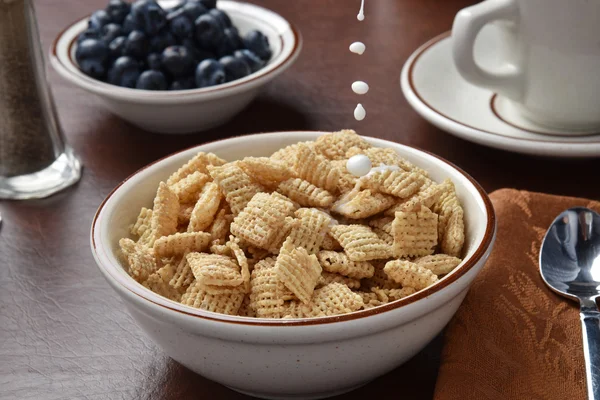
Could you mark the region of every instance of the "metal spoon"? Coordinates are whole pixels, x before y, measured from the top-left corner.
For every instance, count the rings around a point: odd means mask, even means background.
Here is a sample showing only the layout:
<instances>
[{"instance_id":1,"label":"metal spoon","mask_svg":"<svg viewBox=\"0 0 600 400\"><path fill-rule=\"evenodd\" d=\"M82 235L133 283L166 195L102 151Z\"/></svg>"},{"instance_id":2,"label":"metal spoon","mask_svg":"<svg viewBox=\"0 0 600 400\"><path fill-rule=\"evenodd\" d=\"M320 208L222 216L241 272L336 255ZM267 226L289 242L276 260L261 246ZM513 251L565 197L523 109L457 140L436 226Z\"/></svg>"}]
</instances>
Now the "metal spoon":
<instances>
[{"instance_id":1,"label":"metal spoon","mask_svg":"<svg viewBox=\"0 0 600 400\"><path fill-rule=\"evenodd\" d=\"M586 368L588 400L600 400L600 314L595 300L600 294L600 215L589 209L581 207L575 207L562 212L554 221L550 227L543 241L540 253L540 269L543 280L555 292L571 299L578 300L580 304L580 314L582 325L584 356Z\"/></svg>"}]
</instances>

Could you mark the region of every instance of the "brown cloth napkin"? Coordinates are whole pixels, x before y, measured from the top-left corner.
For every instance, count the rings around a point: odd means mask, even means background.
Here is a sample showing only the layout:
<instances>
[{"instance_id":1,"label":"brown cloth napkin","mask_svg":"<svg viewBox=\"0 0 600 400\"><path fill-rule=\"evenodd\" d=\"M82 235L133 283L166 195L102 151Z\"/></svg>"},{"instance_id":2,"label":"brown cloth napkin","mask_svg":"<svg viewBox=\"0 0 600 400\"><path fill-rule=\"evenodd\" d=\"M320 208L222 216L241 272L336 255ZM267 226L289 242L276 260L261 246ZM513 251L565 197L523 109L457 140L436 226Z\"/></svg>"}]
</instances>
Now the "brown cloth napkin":
<instances>
[{"instance_id":1,"label":"brown cloth napkin","mask_svg":"<svg viewBox=\"0 0 600 400\"><path fill-rule=\"evenodd\" d=\"M559 213L570 207L583 206L600 211L600 202L582 199L505 189L490 194L497 214L498 228L496 243L489 260L475 280L465 300L446 330L443 354L434 396L435 400L459 399L466 400L563 400L583 400L587 398L579 310L577 304L550 291L543 282L539 273L538 260L540 245L548 227Z\"/></svg>"}]
</instances>

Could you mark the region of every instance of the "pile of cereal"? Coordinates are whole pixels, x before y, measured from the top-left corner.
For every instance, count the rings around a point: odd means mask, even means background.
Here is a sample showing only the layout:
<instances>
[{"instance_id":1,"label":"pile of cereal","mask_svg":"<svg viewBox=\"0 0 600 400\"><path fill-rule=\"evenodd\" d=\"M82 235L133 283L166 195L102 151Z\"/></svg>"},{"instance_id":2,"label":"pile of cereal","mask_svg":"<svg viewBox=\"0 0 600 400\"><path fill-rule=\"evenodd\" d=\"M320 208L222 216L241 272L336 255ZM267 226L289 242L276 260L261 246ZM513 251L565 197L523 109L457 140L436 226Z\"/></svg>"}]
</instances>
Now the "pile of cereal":
<instances>
[{"instance_id":1,"label":"pile of cereal","mask_svg":"<svg viewBox=\"0 0 600 400\"><path fill-rule=\"evenodd\" d=\"M305 318L337 315L374 307L408 296L433 284L459 264L464 240L463 210L457 197L453 183L448 179L441 183L432 181L426 172L403 159L392 149L373 147L353 131L344 130L319 137L315 142L301 142L282 149L267 157L249 157L229 163L212 153L199 153L159 186L152 209L143 208L131 230L132 238L121 238L119 245L130 275L149 289L174 301L205 310L232 315L265 318ZM349 158L358 155L365 155L374 167L360 177L351 174L345 166Z\"/></svg>"}]
</instances>

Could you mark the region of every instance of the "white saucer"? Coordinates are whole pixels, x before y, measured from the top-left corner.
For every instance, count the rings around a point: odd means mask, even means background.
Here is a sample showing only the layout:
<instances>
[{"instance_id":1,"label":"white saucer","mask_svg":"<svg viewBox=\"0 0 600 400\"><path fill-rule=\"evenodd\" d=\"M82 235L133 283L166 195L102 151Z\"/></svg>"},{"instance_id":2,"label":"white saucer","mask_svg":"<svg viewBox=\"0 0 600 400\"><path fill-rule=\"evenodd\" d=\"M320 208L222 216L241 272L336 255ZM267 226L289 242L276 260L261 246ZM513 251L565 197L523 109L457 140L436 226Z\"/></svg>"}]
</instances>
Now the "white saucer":
<instances>
[{"instance_id":1,"label":"white saucer","mask_svg":"<svg viewBox=\"0 0 600 400\"><path fill-rule=\"evenodd\" d=\"M488 90L477 87L465 81L455 69L451 54L451 42L450 31L430 40L414 52L404 65L400 79L401 88L410 105L424 118L441 129L463 139L483 145L520 153L558 157L600 157L600 133L583 136L561 136L559 131L550 131L546 128L536 125L521 117L509 101ZM477 41L475 50L476 58L482 66L492 69L498 62L493 59L498 56L489 50L499 47L494 45L494 26L483 28ZM542 132L552 133L551 136Z\"/></svg>"}]
</instances>

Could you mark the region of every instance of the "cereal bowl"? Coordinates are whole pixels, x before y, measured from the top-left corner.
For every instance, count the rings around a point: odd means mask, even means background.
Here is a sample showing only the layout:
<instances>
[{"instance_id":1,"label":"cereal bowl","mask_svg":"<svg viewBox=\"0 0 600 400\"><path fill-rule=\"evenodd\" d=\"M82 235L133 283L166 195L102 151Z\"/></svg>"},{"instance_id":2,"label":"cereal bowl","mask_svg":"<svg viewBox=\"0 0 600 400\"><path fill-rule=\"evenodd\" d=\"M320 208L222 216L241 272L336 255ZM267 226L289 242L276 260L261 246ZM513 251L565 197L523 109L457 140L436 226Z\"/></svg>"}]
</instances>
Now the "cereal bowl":
<instances>
[{"instance_id":1,"label":"cereal bowl","mask_svg":"<svg viewBox=\"0 0 600 400\"><path fill-rule=\"evenodd\" d=\"M260 92L262 87L290 67L301 51L302 39L299 31L281 16L265 8L250 4L226 0L219 0L218 7L228 13L242 35L251 30L258 29L268 37L273 54L269 62L261 69L243 78L220 85L198 89L169 91L154 91L124 88L106 83L87 76L80 70L75 60L77 37L87 26L88 17L75 22L58 35L51 48L49 58L54 69L64 78L82 89L98 96L108 110L133 124L151 132L168 133L186 133L206 130L225 123L250 103ZM164 6L174 5L177 1L168 0L158 2Z\"/></svg>"},{"instance_id":2,"label":"cereal bowl","mask_svg":"<svg viewBox=\"0 0 600 400\"><path fill-rule=\"evenodd\" d=\"M475 277L486 261L492 249L495 238L496 224L493 207L483 189L464 172L438 157L410 147L374 138L364 138L373 146L390 148L412 163L427 170L432 178L439 181L447 177L452 178L465 212L466 236L463 261L459 266L432 286L399 300L373 308L342 315L307 319L284 319L276 320L231 316L195 309L159 296L135 281L123 268L118 259L118 239L127 236L140 208L151 206L157 186L199 151L212 152L229 161L249 156L266 156L285 146L298 142L317 139L323 132L280 132L238 137L202 145L171 155L140 170L118 186L101 205L93 221L91 233L92 252L101 272L119 295L142 330L172 358L201 375L238 391L262 398L322 398L352 390L397 367L417 353L442 330L457 310Z\"/></svg>"}]
</instances>

